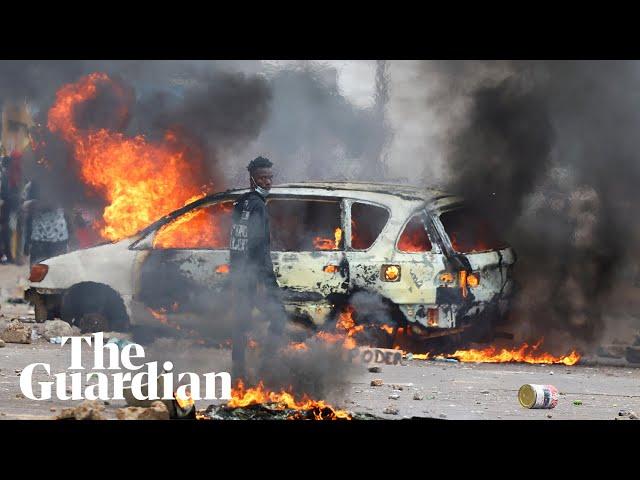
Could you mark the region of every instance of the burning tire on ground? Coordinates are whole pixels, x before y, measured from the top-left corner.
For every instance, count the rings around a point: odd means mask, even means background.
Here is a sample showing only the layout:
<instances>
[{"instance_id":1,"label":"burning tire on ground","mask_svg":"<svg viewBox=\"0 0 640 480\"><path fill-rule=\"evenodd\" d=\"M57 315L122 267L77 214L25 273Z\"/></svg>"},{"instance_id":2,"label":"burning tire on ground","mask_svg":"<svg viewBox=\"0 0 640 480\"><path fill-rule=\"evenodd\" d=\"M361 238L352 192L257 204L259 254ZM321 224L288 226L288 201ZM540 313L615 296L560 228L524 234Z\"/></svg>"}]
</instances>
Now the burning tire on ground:
<instances>
[{"instance_id":1,"label":"burning tire on ground","mask_svg":"<svg viewBox=\"0 0 640 480\"><path fill-rule=\"evenodd\" d=\"M122 299L116 291L107 286L92 282L86 282L74 286L67 291L62 300L61 316L63 320L79 327L82 333L90 333L98 331L126 331L129 327L129 319Z\"/></svg>"}]
</instances>

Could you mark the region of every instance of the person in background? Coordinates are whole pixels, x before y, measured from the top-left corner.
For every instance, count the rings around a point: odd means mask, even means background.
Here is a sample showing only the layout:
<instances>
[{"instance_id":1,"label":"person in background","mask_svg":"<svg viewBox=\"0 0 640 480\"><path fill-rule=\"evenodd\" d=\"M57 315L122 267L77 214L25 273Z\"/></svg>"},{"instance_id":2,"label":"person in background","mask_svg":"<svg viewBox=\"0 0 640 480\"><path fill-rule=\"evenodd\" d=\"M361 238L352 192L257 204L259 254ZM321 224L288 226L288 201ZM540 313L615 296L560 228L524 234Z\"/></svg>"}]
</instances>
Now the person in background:
<instances>
[{"instance_id":1,"label":"person in background","mask_svg":"<svg viewBox=\"0 0 640 480\"><path fill-rule=\"evenodd\" d=\"M64 208L59 202L46 180L48 171L44 165L38 165L32 173L24 188L22 208L25 228L25 255L30 255L30 264L32 265L45 259L62 254L67 252L70 234L70 223L66 217Z\"/></svg>"}]
</instances>

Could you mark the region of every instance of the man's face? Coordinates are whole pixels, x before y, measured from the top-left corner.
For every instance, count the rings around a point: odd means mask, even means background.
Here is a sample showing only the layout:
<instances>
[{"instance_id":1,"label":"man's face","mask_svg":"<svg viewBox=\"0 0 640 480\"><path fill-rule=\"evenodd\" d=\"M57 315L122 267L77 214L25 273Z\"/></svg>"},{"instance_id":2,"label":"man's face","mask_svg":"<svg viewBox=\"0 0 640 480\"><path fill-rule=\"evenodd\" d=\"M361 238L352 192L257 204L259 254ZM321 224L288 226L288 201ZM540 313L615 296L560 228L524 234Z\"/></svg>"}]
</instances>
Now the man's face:
<instances>
[{"instance_id":1,"label":"man's face","mask_svg":"<svg viewBox=\"0 0 640 480\"><path fill-rule=\"evenodd\" d=\"M270 190L272 185L273 176L271 168L257 168L253 173L253 178L256 185L266 190Z\"/></svg>"}]
</instances>

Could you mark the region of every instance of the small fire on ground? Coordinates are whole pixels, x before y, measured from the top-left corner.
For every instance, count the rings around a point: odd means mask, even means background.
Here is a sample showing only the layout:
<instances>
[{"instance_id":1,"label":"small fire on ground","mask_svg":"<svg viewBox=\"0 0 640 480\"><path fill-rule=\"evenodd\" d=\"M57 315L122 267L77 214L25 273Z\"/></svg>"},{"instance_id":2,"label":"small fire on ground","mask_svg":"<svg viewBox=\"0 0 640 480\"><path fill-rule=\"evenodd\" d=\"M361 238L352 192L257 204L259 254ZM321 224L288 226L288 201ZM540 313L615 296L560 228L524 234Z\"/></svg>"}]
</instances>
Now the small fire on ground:
<instances>
[{"instance_id":1,"label":"small fire on ground","mask_svg":"<svg viewBox=\"0 0 640 480\"><path fill-rule=\"evenodd\" d=\"M259 419L276 418L290 420L352 420L351 412L337 409L322 400L314 400L305 394L298 398L291 392L283 391L277 392L267 389L261 381L256 387L246 387L242 381L238 380L232 391L232 398L224 405L215 407L211 406L205 412L201 412L197 418L204 419Z\"/></svg>"},{"instance_id":2,"label":"small fire on ground","mask_svg":"<svg viewBox=\"0 0 640 480\"><path fill-rule=\"evenodd\" d=\"M542 339L534 345L523 343L520 347L511 349L503 348L499 348L492 346L482 349L457 350L452 354L445 356L436 356L431 358L452 358L462 362L497 363L505 363L512 362L536 364L563 364L569 366L574 365L580 360L581 355L573 349L568 355L557 356L538 350L544 339ZM426 353L423 359L428 359L430 354ZM418 359L423 356L413 355L413 358Z\"/></svg>"}]
</instances>

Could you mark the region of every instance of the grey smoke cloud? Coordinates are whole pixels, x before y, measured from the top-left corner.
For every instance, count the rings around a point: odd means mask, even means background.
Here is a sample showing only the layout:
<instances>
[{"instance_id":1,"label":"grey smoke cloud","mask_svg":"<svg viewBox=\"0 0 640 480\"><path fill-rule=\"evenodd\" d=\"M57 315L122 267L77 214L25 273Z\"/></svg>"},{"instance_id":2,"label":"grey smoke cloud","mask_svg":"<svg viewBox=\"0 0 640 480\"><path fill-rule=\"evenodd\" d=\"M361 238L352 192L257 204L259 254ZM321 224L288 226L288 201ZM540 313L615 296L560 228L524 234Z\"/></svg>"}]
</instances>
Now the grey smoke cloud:
<instances>
[{"instance_id":1,"label":"grey smoke cloud","mask_svg":"<svg viewBox=\"0 0 640 480\"><path fill-rule=\"evenodd\" d=\"M639 226L633 213L633 205L637 204L640 167L637 157L639 144L635 132L640 125L639 66L637 62L552 61L548 62L434 62L417 65L418 74L436 79L433 96L424 105L425 110L442 112L440 146L443 158L442 167L448 188L465 196L495 224L518 252L517 278L520 286L512 318L532 336L544 335L547 343L555 338L568 343L594 343L623 315L634 312L616 300L618 291L633 283ZM446 114L447 104L462 107L455 114Z\"/></svg>"}]
</instances>

